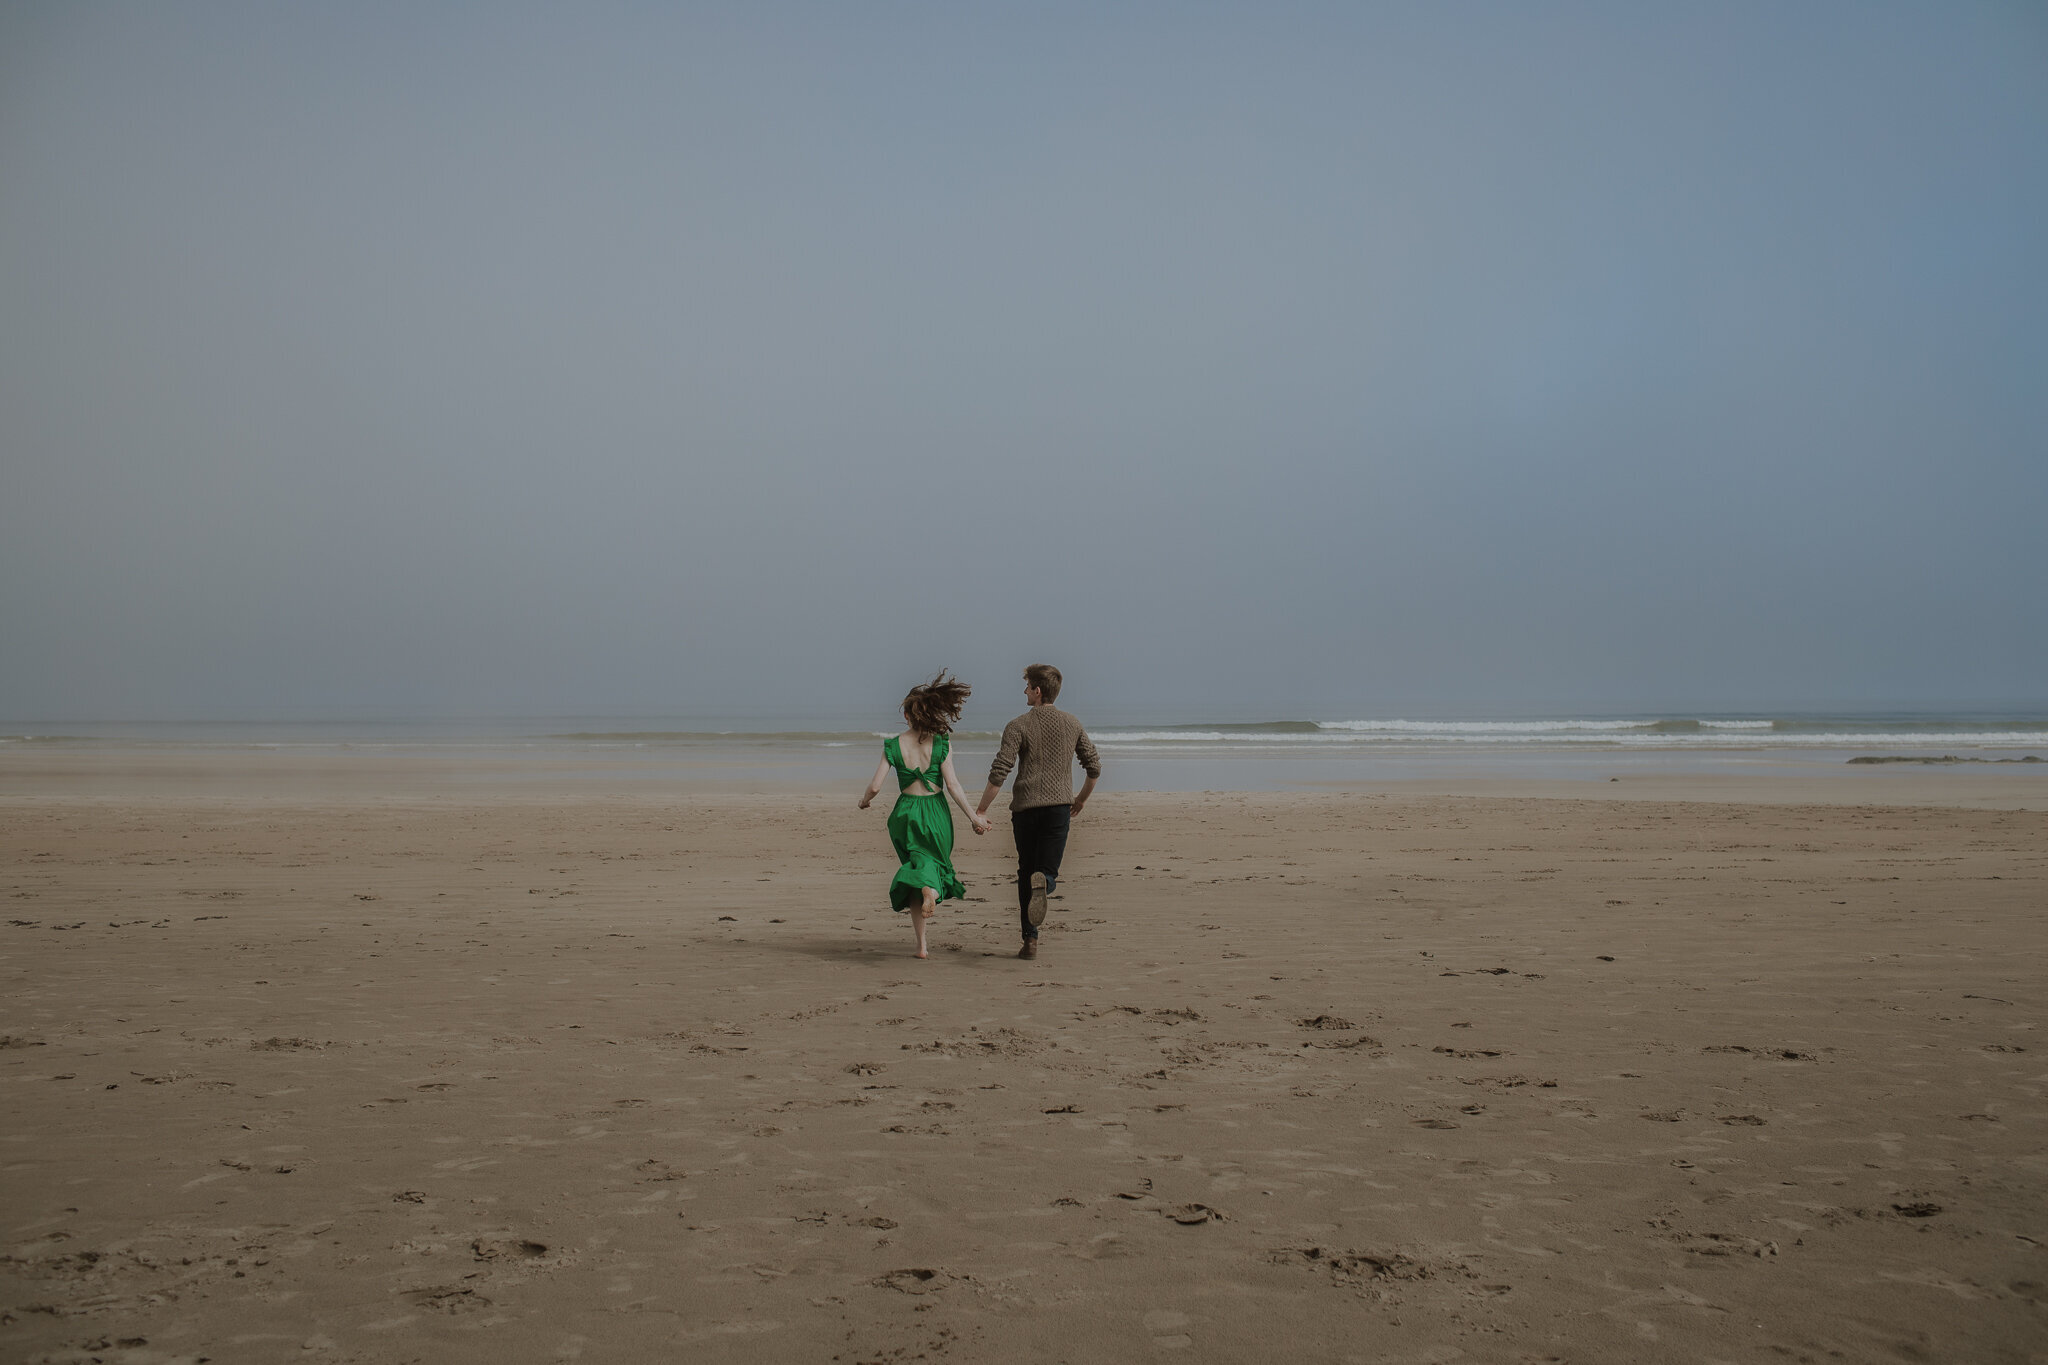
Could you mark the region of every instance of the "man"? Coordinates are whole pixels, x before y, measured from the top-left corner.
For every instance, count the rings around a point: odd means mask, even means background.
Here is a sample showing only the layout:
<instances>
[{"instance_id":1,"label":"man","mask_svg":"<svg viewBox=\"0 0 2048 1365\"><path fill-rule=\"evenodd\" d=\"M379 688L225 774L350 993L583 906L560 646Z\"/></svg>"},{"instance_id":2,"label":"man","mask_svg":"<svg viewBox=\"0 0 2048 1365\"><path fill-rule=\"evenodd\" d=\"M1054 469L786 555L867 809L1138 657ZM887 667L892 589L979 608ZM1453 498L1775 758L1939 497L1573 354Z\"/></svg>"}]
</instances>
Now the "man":
<instances>
[{"instance_id":1,"label":"man","mask_svg":"<svg viewBox=\"0 0 2048 1365\"><path fill-rule=\"evenodd\" d=\"M1019 857L1018 888L1023 942L1017 957L1034 960L1048 896L1055 888L1072 817L1080 814L1101 775L1097 751L1078 719L1052 705L1063 683L1058 668L1036 663L1023 672L1028 711L1007 724L976 814L986 814L1014 765L1016 773L1011 805L1013 832ZM1073 791L1072 765L1078 759L1087 776L1078 794Z\"/></svg>"}]
</instances>

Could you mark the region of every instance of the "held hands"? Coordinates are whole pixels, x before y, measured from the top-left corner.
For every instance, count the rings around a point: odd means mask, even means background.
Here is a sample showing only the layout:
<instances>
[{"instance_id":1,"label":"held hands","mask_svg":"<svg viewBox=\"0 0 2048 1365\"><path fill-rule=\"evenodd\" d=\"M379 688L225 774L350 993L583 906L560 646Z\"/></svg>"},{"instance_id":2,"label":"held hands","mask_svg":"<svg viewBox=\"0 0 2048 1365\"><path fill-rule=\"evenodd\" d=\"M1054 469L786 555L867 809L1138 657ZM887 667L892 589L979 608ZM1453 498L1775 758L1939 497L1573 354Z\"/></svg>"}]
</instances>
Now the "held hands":
<instances>
[{"instance_id":1,"label":"held hands","mask_svg":"<svg viewBox=\"0 0 2048 1365\"><path fill-rule=\"evenodd\" d=\"M970 813L970 822L974 831L978 835L986 834L993 825L993 821L978 811Z\"/></svg>"}]
</instances>

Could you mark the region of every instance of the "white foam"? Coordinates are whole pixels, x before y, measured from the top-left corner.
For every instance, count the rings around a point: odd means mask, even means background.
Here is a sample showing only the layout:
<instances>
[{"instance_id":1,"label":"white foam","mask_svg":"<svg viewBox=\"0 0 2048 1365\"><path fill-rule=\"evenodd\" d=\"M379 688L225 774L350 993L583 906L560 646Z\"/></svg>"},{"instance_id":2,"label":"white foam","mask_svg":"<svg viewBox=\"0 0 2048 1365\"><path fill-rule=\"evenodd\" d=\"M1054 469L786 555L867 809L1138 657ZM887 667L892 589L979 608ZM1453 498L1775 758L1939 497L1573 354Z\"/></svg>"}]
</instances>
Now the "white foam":
<instances>
[{"instance_id":1,"label":"white foam","mask_svg":"<svg viewBox=\"0 0 2048 1365\"><path fill-rule=\"evenodd\" d=\"M1772 722L1733 722L1697 730L1657 728L1654 722L1622 721L1522 722L1327 722L1318 732L1155 730L1106 731L1093 736L1099 745L1155 750L1215 746L1240 752L1250 749L1282 751L1304 747L1401 750L1434 747L1499 746L1547 746L1563 748L1738 749L1860 748L1869 751L1999 748L2040 750L2048 747L2048 729L1968 732L1895 729L1820 731L1778 730Z\"/></svg>"},{"instance_id":2,"label":"white foam","mask_svg":"<svg viewBox=\"0 0 2048 1365\"><path fill-rule=\"evenodd\" d=\"M1579 720L1502 721L1439 721L1371 720L1315 721L1322 730L1357 732L1416 733L1422 734L1455 733L1507 734L1621 730L1647 727L1651 722L1628 720Z\"/></svg>"},{"instance_id":3,"label":"white foam","mask_svg":"<svg viewBox=\"0 0 2048 1365\"><path fill-rule=\"evenodd\" d=\"M1318 736L1246 732L1231 734L1203 731L1170 730L1166 731L1113 731L1097 733L1091 737L1098 743L1169 743L1174 742L1197 743L1255 742L1281 743L1302 740L1315 740Z\"/></svg>"}]
</instances>

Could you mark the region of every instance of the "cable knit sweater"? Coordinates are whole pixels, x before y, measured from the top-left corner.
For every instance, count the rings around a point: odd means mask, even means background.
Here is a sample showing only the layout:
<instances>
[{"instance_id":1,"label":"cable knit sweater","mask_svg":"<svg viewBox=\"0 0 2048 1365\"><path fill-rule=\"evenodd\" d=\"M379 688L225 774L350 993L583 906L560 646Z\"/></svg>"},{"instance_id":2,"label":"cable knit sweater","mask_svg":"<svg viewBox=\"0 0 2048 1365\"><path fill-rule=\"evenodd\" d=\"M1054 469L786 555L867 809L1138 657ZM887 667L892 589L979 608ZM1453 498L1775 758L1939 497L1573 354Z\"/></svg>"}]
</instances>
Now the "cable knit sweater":
<instances>
[{"instance_id":1,"label":"cable knit sweater","mask_svg":"<svg viewBox=\"0 0 2048 1365\"><path fill-rule=\"evenodd\" d=\"M1015 766L1016 776L1011 805L1012 811L1072 803L1074 793L1072 766L1076 758L1090 778L1099 778L1101 771L1098 753L1078 718L1049 704L1035 707L1005 725L998 753L989 771L989 784L1000 787Z\"/></svg>"}]
</instances>

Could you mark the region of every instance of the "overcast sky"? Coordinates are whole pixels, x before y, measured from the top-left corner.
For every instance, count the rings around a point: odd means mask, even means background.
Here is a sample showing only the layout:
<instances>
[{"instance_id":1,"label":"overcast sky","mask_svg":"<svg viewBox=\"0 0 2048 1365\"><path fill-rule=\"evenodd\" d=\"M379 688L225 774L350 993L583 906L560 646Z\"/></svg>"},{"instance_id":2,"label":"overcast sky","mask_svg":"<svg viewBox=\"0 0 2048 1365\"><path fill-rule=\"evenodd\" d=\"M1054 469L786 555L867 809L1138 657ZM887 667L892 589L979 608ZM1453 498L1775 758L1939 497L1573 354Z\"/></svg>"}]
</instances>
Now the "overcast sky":
<instances>
[{"instance_id":1,"label":"overcast sky","mask_svg":"<svg viewBox=\"0 0 2048 1365\"><path fill-rule=\"evenodd\" d=\"M1308 3L38 4L0 6L0 719L279 713L354 706L485 713L863 708L945 664L1007 702L1022 664L1050 659L1098 706L1365 716L1401 709L2048 700L2048 10L2036 3Z\"/></svg>"}]
</instances>

